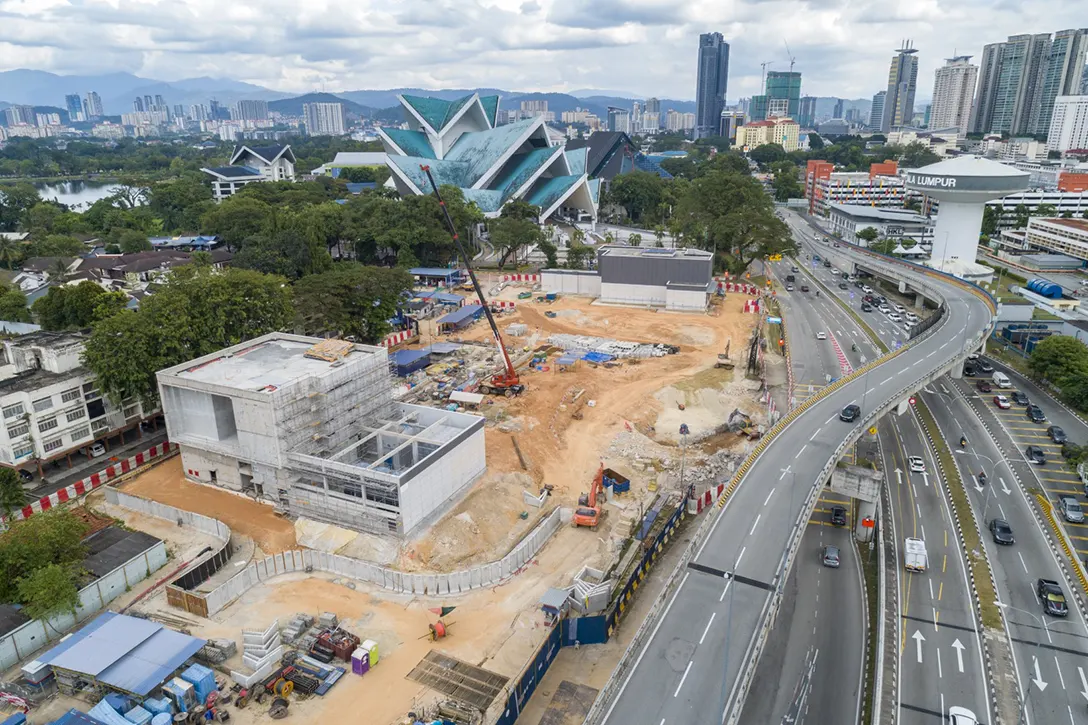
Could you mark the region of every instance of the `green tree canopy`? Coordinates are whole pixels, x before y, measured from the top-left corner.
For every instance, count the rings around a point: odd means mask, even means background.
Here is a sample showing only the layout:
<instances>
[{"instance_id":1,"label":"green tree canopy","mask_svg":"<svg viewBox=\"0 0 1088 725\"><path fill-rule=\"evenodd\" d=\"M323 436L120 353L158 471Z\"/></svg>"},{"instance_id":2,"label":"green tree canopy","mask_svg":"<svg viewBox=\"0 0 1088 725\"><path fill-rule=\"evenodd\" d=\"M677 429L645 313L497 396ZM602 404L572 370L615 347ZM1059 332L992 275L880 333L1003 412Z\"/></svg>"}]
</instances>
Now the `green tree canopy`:
<instances>
[{"instance_id":1,"label":"green tree canopy","mask_svg":"<svg viewBox=\"0 0 1088 725\"><path fill-rule=\"evenodd\" d=\"M22 508L27 502L27 497L23 490L20 475L12 468L2 467L0 471L0 512L5 517L10 517L11 513Z\"/></svg>"},{"instance_id":2,"label":"green tree canopy","mask_svg":"<svg viewBox=\"0 0 1088 725\"><path fill-rule=\"evenodd\" d=\"M628 217L636 222L641 220L644 215L656 213L657 209L664 197L664 186L666 182L657 174L643 171L632 171L618 176L612 181L610 189L610 197L613 202L623 206Z\"/></svg>"},{"instance_id":3,"label":"green tree canopy","mask_svg":"<svg viewBox=\"0 0 1088 725\"><path fill-rule=\"evenodd\" d=\"M94 282L87 280L74 285L57 286L50 288L47 294L35 301L32 310L40 325L46 330L55 331L90 327L96 320L104 319L125 309L127 302L126 294L119 292L109 292Z\"/></svg>"},{"instance_id":4,"label":"green tree canopy","mask_svg":"<svg viewBox=\"0 0 1088 725\"><path fill-rule=\"evenodd\" d=\"M790 161L780 161L772 164L773 180L772 184L776 201L784 202L790 199L804 198L804 191L799 180L799 168Z\"/></svg>"},{"instance_id":5,"label":"green tree canopy","mask_svg":"<svg viewBox=\"0 0 1088 725\"><path fill-rule=\"evenodd\" d=\"M303 334L316 335L352 336L359 342L378 343L391 330L388 320L394 316L406 293L412 291L413 277L405 269L373 267L347 262L337 263L330 271L303 277L294 286L296 328Z\"/></svg>"},{"instance_id":6,"label":"green tree canopy","mask_svg":"<svg viewBox=\"0 0 1088 725\"><path fill-rule=\"evenodd\" d=\"M789 156L781 144L770 143L759 146L749 151L748 156L754 161L764 168L770 167L772 163L788 160Z\"/></svg>"},{"instance_id":7,"label":"green tree canopy","mask_svg":"<svg viewBox=\"0 0 1088 725\"><path fill-rule=\"evenodd\" d=\"M873 242L879 237L879 233L877 229L873 227L866 227L856 233L857 238L866 242Z\"/></svg>"},{"instance_id":8,"label":"green tree canopy","mask_svg":"<svg viewBox=\"0 0 1088 725\"><path fill-rule=\"evenodd\" d=\"M1061 388L1074 380L1088 378L1088 345L1073 337L1062 335L1052 335L1040 341L1035 347L1028 361L1030 373L1037 379L1048 381Z\"/></svg>"},{"instance_id":9,"label":"green tree canopy","mask_svg":"<svg viewBox=\"0 0 1088 725\"><path fill-rule=\"evenodd\" d=\"M151 251L153 247L149 239L147 234L134 230L123 230L117 236L117 243L123 253L132 253L146 251Z\"/></svg>"},{"instance_id":10,"label":"green tree canopy","mask_svg":"<svg viewBox=\"0 0 1088 725\"><path fill-rule=\"evenodd\" d=\"M26 212L40 202L40 197L36 188L28 182L17 182L17 183L0 185L0 231L16 231L23 222Z\"/></svg>"},{"instance_id":11,"label":"green tree canopy","mask_svg":"<svg viewBox=\"0 0 1088 725\"><path fill-rule=\"evenodd\" d=\"M218 235L228 249L238 250L246 239L262 233L271 222L275 213L274 208L261 200L238 194L228 198L204 214L201 221L201 229L202 233Z\"/></svg>"},{"instance_id":12,"label":"green tree canopy","mask_svg":"<svg viewBox=\"0 0 1088 725\"><path fill-rule=\"evenodd\" d=\"M86 527L83 521L67 510L54 508L20 521L13 522L10 529L0 537L0 600L7 602L20 602L19 582L37 571L50 565L67 566L82 560L85 550L81 543Z\"/></svg>"},{"instance_id":13,"label":"green tree canopy","mask_svg":"<svg viewBox=\"0 0 1088 725\"><path fill-rule=\"evenodd\" d=\"M31 322L30 311L27 306L26 295L17 287L0 283L0 320L15 322Z\"/></svg>"},{"instance_id":14,"label":"green tree canopy","mask_svg":"<svg viewBox=\"0 0 1088 725\"><path fill-rule=\"evenodd\" d=\"M293 318L292 291L283 277L234 268L222 270L187 265L173 270L161 288L144 300L138 311L125 311L97 322L83 352L83 362L95 375L105 395L115 403L137 395L147 403L157 403L158 395L155 374L158 370L210 353L271 331L286 329Z\"/></svg>"},{"instance_id":15,"label":"green tree canopy","mask_svg":"<svg viewBox=\"0 0 1088 725\"><path fill-rule=\"evenodd\" d=\"M52 563L35 570L17 581L18 599L24 606L24 612L29 618L47 620L56 615L76 612L80 603L75 566Z\"/></svg>"}]
</instances>

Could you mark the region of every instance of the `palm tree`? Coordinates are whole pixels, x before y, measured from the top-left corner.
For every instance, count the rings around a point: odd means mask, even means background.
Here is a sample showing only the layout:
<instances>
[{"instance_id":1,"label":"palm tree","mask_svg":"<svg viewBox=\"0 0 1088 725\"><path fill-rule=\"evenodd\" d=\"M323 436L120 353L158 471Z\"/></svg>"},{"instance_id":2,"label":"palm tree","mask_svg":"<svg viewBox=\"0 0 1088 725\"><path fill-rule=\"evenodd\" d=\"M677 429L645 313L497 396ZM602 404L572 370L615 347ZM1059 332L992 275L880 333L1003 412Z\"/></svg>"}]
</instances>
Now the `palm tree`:
<instances>
[{"instance_id":1,"label":"palm tree","mask_svg":"<svg viewBox=\"0 0 1088 725\"><path fill-rule=\"evenodd\" d=\"M13 269L15 264L21 256L22 250L21 245L13 239L6 236L0 238L0 261L9 269Z\"/></svg>"},{"instance_id":2,"label":"palm tree","mask_svg":"<svg viewBox=\"0 0 1088 725\"><path fill-rule=\"evenodd\" d=\"M69 265L65 258L57 257L50 264L47 271L49 278L58 281L62 281L67 277L69 273L68 269Z\"/></svg>"}]
</instances>

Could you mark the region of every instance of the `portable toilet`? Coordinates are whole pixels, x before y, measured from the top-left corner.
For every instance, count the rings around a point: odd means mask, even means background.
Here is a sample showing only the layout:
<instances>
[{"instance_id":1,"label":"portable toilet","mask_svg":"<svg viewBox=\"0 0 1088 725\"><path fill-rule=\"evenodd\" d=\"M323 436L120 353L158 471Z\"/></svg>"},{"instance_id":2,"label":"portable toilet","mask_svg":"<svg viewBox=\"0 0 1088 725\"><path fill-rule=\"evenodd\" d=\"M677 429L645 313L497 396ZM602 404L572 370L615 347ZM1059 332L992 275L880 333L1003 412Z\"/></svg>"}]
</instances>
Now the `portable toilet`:
<instances>
[{"instance_id":1,"label":"portable toilet","mask_svg":"<svg viewBox=\"0 0 1088 725\"><path fill-rule=\"evenodd\" d=\"M357 675L362 675L369 671L369 652L361 646L352 653L351 658L352 672Z\"/></svg>"},{"instance_id":2,"label":"portable toilet","mask_svg":"<svg viewBox=\"0 0 1088 725\"><path fill-rule=\"evenodd\" d=\"M372 667L378 663L379 659L378 644L374 641L369 639L362 642L360 647L368 652L368 661L369 667Z\"/></svg>"}]
</instances>

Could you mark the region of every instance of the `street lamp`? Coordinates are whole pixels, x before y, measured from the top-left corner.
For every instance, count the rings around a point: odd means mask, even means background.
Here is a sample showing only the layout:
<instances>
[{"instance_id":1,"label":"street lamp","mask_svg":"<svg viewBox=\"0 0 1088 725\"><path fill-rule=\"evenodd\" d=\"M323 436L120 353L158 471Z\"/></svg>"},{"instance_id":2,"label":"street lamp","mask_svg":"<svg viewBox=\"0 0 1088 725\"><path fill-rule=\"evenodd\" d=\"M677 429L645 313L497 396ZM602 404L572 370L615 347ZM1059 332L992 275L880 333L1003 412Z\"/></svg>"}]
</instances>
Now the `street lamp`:
<instances>
[{"instance_id":1,"label":"street lamp","mask_svg":"<svg viewBox=\"0 0 1088 725\"><path fill-rule=\"evenodd\" d=\"M1046 632L1049 640L1049 628L1044 617L1020 608L1012 606L1004 602L996 601L995 604L1000 608L1019 612L1028 616L1039 623L1042 629ZM1023 725L1025 721L1026 713L1031 692L1030 685L1025 688L1026 693L1022 692L1021 696L1023 703L1020 713L1019 724ZM1038 663L1038 656L1041 646L1041 640L1035 643L1035 653L1034 658Z\"/></svg>"}]
</instances>

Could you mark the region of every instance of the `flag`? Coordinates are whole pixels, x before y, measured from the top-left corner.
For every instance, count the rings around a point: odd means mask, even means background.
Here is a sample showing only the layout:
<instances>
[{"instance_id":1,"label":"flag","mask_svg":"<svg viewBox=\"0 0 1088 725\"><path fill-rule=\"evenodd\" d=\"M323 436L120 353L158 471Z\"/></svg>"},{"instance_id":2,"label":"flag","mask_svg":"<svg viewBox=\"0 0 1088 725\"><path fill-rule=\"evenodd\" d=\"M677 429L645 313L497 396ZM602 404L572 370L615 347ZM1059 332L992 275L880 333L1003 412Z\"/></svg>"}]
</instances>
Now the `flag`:
<instances>
[{"instance_id":1,"label":"flag","mask_svg":"<svg viewBox=\"0 0 1088 725\"><path fill-rule=\"evenodd\" d=\"M456 609L456 606L445 606L441 607L429 608L430 612L434 613L440 617L444 617Z\"/></svg>"}]
</instances>

